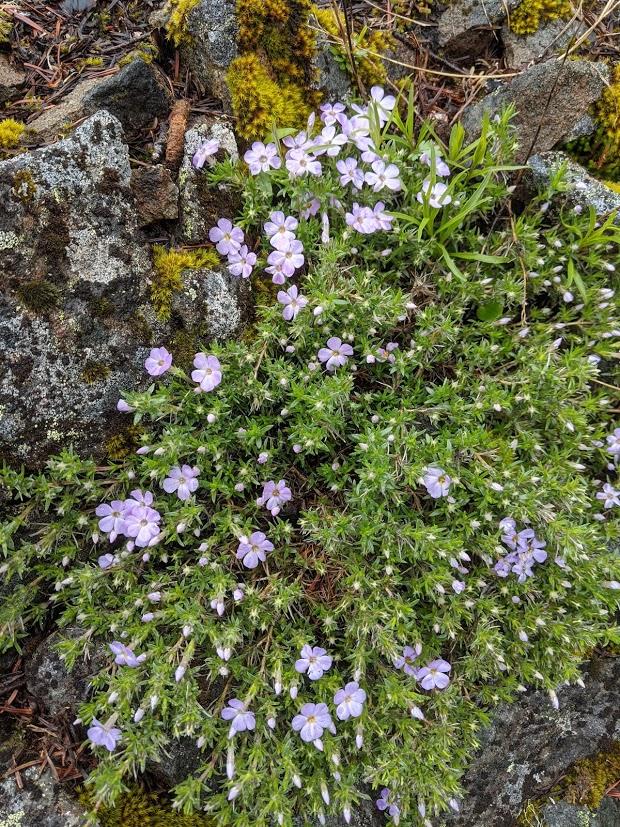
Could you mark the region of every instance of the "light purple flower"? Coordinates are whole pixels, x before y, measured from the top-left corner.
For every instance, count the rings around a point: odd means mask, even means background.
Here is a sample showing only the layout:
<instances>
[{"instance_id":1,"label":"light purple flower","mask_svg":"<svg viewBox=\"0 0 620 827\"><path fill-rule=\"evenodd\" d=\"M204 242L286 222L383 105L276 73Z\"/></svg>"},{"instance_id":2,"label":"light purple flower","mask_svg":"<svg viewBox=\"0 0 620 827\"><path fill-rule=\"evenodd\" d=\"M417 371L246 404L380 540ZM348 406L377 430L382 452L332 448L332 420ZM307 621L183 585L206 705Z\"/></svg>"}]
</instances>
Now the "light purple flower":
<instances>
[{"instance_id":1,"label":"light purple flower","mask_svg":"<svg viewBox=\"0 0 620 827\"><path fill-rule=\"evenodd\" d=\"M118 665L134 668L138 666L146 660L146 655L143 654L136 656L132 649L121 642L115 641L108 645L110 649L115 656L115 663Z\"/></svg>"},{"instance_id":2,"label":"light purple flower","mask_svg":"<svg viewBox=\"0 0 620 827\"><path fill-rule=\"evenodd\" d=\"M98 564L101 569L105 570L112 566L115 562L115 558L113 554L107 553L108 554L101 555L98 559Z\"/></svg>"},{"instance_id":3,"label":"light purple flower","mask_svg":"<svg viewBox=\"0 0 620 827\"><path fill-rule=\"evenodd\" d=\"M612 484L605 483L601 491L596 493L596 498L603 501L605 510L611 508L614 506L620 506L620 491L613 488Z\"/></svg>"},{"instance_id":4,"label":"light purple flower","mask_svg":"<svg viewBox=\"0 0 620 827\"><path fill-rule=\"evenodd\" d=\"M248 246L244 245L237 251L230 251L228 258L229 264L228 269L231 274L235 276L239 276L248 279L257 260L256 254L248 250Z\"/></svg>"},{"instance_id":5,"label":"light purple flower","mask_svg":"<svg viewBox=\"0 0 620 827\"><path fill-rule=\"evenodd\" d=\"M130 413L135 411L135 408L132 407L122 398L117 401L117 411L125 413Z\"/></svg>"},{"instance_id":6,"label":"light purple flower","mask_svg":"<svg viewBox=\"0 0 620 827\"><path fill-rule=\"evenodd\" d=\"M358 205L355 201L352 206L352 211L345 214L345 222L354 229L363 234L370 234L374 232L379 228L373 210L368 207Z\"/></svg>"},{"instance_id":7,"label":"light purple flower","mask_svg":"<svg viewBox=\"0 0 620 827\"><path fill-rule=\"evenodd\" d=\"M218 151L220 147L220 143L218 139L211 139L207 140L204 140L194 154L192 160L192 164L195 169L201 169L204 165L208 157L215 155Z\"/></svg>"},{"instance_id":8,"label":"light purple flower","mask_svg":"<svg viewBox=\"0 0 620 827\"><path fill-rule=\"evenodd\" d=\"M228 702L228 706L221 710L221 717L227 721L231 721L231 724L228 737L231 738L238 733L255 729L255 716L240 699L234 698Z\"/></svg>"},{"instance_id":9,"label":"light purple flower","mask_svg":"<svg viewBox=\"0 0 620 827\"><path fill-rule=\"evenodd\" d=\"M393 819L394 824L398 825L400 817L400 809L397 798L393 796L393 795L387 787L381 790L380 798L376 800L376 807L381 811L387 811L388 815Z\"/></svg>"},{"instance_id":10,"label":"light purple flower","mask_svg":"<svg viewBox=\"0 0 620 827\"><path fill-rule=\"evenodd\" d=\"M160 347L151 349L149 357L145 361L144 365L147 372L150 376L157 377L163 375L172 366L172 356L165 347Z\"/></svg>"},{"instance_id":11,"label":"light purple flower","mask_svg":"<svg viewBox=\"0 0 620 827\"><path fill-rule=\"evenodd\" d=\"M259 141L254 141L250 149L244 154L244 160L247 164L252 175L257 175L261 172L268 172L270 168L277 169L281 167L281 160L278 155L277 146L273 143L265 144Z\"/></svg>"},{"instance_id":12,"label":"light purple flower","mask_svg":"<svg viewBox=\"0 0 620 827\"><path fill-rule=\"evenodd\" d=\"M306 643L301 650L301 655L295 664L295 668L298 673L307 673L310 680L317 680L321 678L325 672L329 670L333 661L332 657L326 653L326 650L320 647L312 647Z\"/></svg>"},{"instance_id":13,"label":"light purple flower","mask_svg":"<svg viewBox=\"0 0 620 827\"><path fill-rule=\"evenodd\" d=\"M94 717L87 731L87 736L91 743L97 746L104 746L109 752L113 752L122 736L121 730L109 724L103 724Z\"/></svg>"},{"instance_id":14,"label":"light purple flower","mask_svg":"<svg viewBox=\"0 0 620 827\"><path fill-rule=\"evenodd\" d=\"M243 243L244 239L243 231L239 227L235 227L229 219L222 218L217 221L217 226L213 227L209 230L209 237L210 241L216 244L217 251L222 255L227 255L232 252L237 252Z\"/></svg>"},{"instance_id":15,"label":"light purple flower","mask_svg":"<svg viewBox=\"0 0 620 827\"><path fill-rule=\"evenodd\" d=\"M348 682L344 688L337 691L334 696L334 703L336 706L336 714L339 720L345 720L361 716L366 698L366 692L360 688L358 682Z\"/></svg>"},{"instance_id":16,"label":"light purple flower","mask_svg":"<svg viewBox=\"0 0 620 827\"><path fill-rule=\"evenodd\" d=\"M95 513L100 518L98 525L100 531L109 535L110 542L114 542L119 534L124 534L126 529L127 505L125 501L114 500L109 504L104 503L97 506Z\"/></svg>"},{"instance_id":17,"label":"light purple flower","mask_svg":"<svg viewBox=\"0 0 620 827\"><path fill-rule=\"evenodd\" d=\"M518 532L516 528L516 524L514 519L510 517L506 517L501 520L499 524L500 529L504 532L501 537L502 542L511 549L516 549L518 540Z\"/></svg>"},{"instance_id":18,"label":"light purple flower","mask_svg":"<svg viewBox=\"0 0 620 827\"><path fill-rule=\"evenodd\" d=\"M373 211L373 218L374 218L377 230L387 231L391 231L392 227L393 218L394 217L385 212L385 204L380 201L375 204Z\"/></svg>"},{"instance_id":19,"label":"light purple flower","mask_svg":"<svg viewBox=\"0 0 620 827\"><path fill-rule=\"evenodd\" d=\"M460 594L465 590L466 586L465 582L454 579L451 585L453 590L456 594Z\"/></svg>"},{"instance_id":20,"label":"light purple flower","mask_svg":"<svg viewBox=\"0 0 620 827\"><path fill-rule=\"evenodd\" d=\"M336 134L336 127L333 125L326 125L318 136L314 139L313 144L312 151L315 156L319 156L326 153L330 158L338 155L343 145L347 143L348 139L344 134Z\"/></svg>"},{"instance_id":21,"label":"light purple flower","mask_svg":"<svg viewBox=\"0 0 620 827\"><path fill-rule=\"evenodd\" d=\"M302 242L296 239L289 239L287 244L280 249L274 249L269 255L267 260L269 265L281 265L282 273L288 277L292 276L298 268L302 267L304 263L303 246Z\"/></svg>"},{"instance_id":22,"label":"light purple flower","mask_svg":"<svg viewBox=\"0 0 620 827\"><path fill-rule=\"evenodd\" d=\"M333 103L325 103L320 106L321 119L327 126L337 122L338 116L345 112L346 108L344 104L340 102Z\"/></svg>"},{"instance_id":23,"label":"light purple flower","mask_svg":"<svg viewBox=\"0 0 620 827\"><path fill-rule=\"evenodd\" d=\"M153 495L150 491L143 492L139 489L134 489L131 493L131 498L125 501L128 509L132 509L137 506L152 506L154 499Z\"/></svg>"},{"instance_id":24,"label":"light purple flower","mask_svg":"<svg viewBox=\"0 0 620 827\"><path fill-rule=\"evenodd\" d=\"M292 493L285 480L281 479L277 483L272 480L265 483L263 489L262 495L259 499L259 504L264 504L274 517L279 513L282 505L292 499Z\"/></svg>"},{"instance_id":25,"label":"light purple flower","mask_svg":"<svg viewBox=\"0 0 620 827\"><path fill-rule=\"evenodd\" d=\"M433 208L438 209L451 203L452 199L451 195L447 192L448 186L442 182L431 183L430 177L424 180L421 191L417 193L416 197L419 203L423 204L427 203Z\"/></svg>"},{"instance_id":26,"label":"light purple flower","mask_svg":"<svg viewBox=\"0 0 620 827\"><path fill-rule=\"evenodd\" d=\"M256 568L259 562L265 562L266 558L266 553L271 551L275 548L263 532L258 531L252 533L249 538L244 536L241 537L236 554L237 559L242 560L244 567L251 569Z\"/></svg>"},{"instance_id":27,"label":"light purple flower","mask_svg":"<svg viewBox=\"0 0 620 827\"><path fill-rule=\"evenodd\" d=\"M415 647L405 646L403 650L402 656L397 656L393 662L395 667L404 671L407 676L416 677L416 669L413 664L422 652L422 646L418 642Z\"/></svg>"},{"instance_id":28,"label":"light purple flower","mask_svg":"<svg viewBox=\"0 0 620 827\"><path fill-rule=\"evenodd\" d=\"M321 175L322 169L321 163L311 156L305 149L298 148L289 150L286 154L286 167L292 177L300 177L308 174L317 176Z\"/></svg>"},{"instance_id":29,"label":"light purple flower","mask_svg":"<svg viewBox=\"0 0 620 827\"><path fill-rule=\"evenodd\" d=\"M192 467L186 464L181 467L174 467L168 472L168 476L163 481L162 486L166 492L170 494L176 492L179 499L185 501L198 489L198 478L200 471L196 466Z\"/></svg>"},{"instance_id":30,"label":"light purple flower","mask_svg":"<svg viewBox=\"0 0 620 827\"><path fill-rule=\"evenodd\" d=\"M608 435L606 438L608 446L606 451L612 455L616 456L620 455L620 427L614 430L612 434Z\"/></svg>"},{"instance_id":31,"label":"light purple flower","mask_svg":"<svg viewBox=\"0 0 620 827\"><path fill-rule=\"evenodd\" d=\"M298 314L308 304L308 300L304 295L300 294L296 285L292 285L287 291L279 291L277 295L278 302L284 305L282 316L287 322L295 319Z\"/></svg>"},{"instance_id":32,"label":"light purple flower","mask_svg":"<svg viewBox=\"0 0 620 827\"><path fill-rule=\"evenodd\" d=\"M316 741L322 737L325 729L333 730L333 723L329 711L325 703L314 704L312 703L306 703L301 708L300 713L293 718L292 725L293 730L299 732L303 741L308 743Z\"/></svg>"},{"instance_id":33,"label":"light purple flower","mask_svg":"<svg viewBox=\"0 0 620 827\"><path fill-rule=\"evenodd\" d=\"M269 457L269 453L265 451L259 453L257 460L258 465L259 464L264 464L268 461Z\"/></svg>"},{"instance_id":34,"label":"light purple flower","mask_svg":"<svg viewBox=\"0 0 620 827\"><path fill-rule=\"evenodd\" d=\"M264 223L264 230L270 241L274 247L280 248L281 242L291 240L295 238L295 231L298 226L298 220L292 216L287 216L281 211L275 211L271 213L268 221Z\"/></svg>"},{"instance_id":35,"label":"light purple flower","mask_svg":"<svg viewBox=\"0 0 620 827\"><path fill-rule=\"evenodd\" d=\"M401 189L402 184L398 167L394 164L386 164L383 160L379 159L371 163L372 171L365 173L365 180L372 188L376 193L387 187L390 191L397 191Z\"/></svg>"},{"instance_id":36,"label":"light purple flower","mask_svg":"<svg viewBox=\"0 0 620 827\"><path fill-rule=\"evenodd\" d=\"M290 149L296 149L307 150L312 147L312 141L307 131L300 131L297 135L284 137L282 141L285 146Z\"/></svg>"},{"instance_id":37,"label":"light purple flower","mask_svg":"<svg viewBox=\"0 0 620 827\"><path fill-rule=\"evenodd\" d=\"M377 108L380 124L384 125L390 117L390 114L394 108L396 103L396 98L392 95L385 94L383 87L376 85L371 88L370 93L371 101Z\"/></svg>"},{"instance_id":38,"label":"light purple flower","mask_svg":"<svg viewBox=\"0 0 620 827\"><path fill-rule=\"evenodd\" d=\"M193 364L196 370L192 371L191 377L194 382L197 382L200 390L206 392L211 392L221 383L222 377L221 365L217 357L211 355L207 355L203 352L199 352L194 357Z\"/></svg>"},{"instance_id":39,"label":"light purple flower","mask_svg":"<svg viewBox=\"0 0 620 827\"><path fill-rule=\"evenodd\" d=\"M286 280L289 276L284 272L284 258L282 257L278 264L274 264L269 266L265 268L266 272L272 275L272 282L275 284L280 285L284 284Z\"/></svg>"},{"instance_id":40,"label":"light purple flower","mask_svg":"<svg viewBox=\"0 0 620 827\"><path fill-rule=\"evenodd\" d=\"M434 467L428 467L423 478L423 482L429 495L435 499L443 497L448 495L452 481L450 477L442 468Z\"/></svg>"},{"instance_id":41,"label":"light purple flower","mask_svg":"<svg viewBox=\"0 0 620 827\"><path fill-rule=\"evenodd\" d=\"M418 672L416 676L423 689L430 691L434 689L445 689L448 685L450 680L447 673L451 672L451 665L446 661L442 659L435 659L426 666L421 668Z\"/></svg>"},{"instance_id":42,"label":"light purple flower","mask_svg":"<svg viewBox=\"0 0 620 827\"><path fill-rule=\"evenodd\" d=\"M364 174L362 170L358 168L357 159L350 157L338 161L336 167L340 175L340 183L343 187L350 183L354 189L361 189L364 182Z\"/></svg>"},{"instance_id":43,"label":"light purple flower","mask_svg":"<svg viewBox=\"0 0 620 827\"><path fill-rule=\"evenodd\" d=\"M441 158L437 152L435 155L435 171L437 176L444 177L448 177L450 174L450 170L446 163ZM420 156L420 162L430 167L432 167L433 162L431 153L427 152L423 152Z\"/></svg>"},{"instance_id":44,"label":"light purple flower","mask_svg":"<svg viewBox=\"0 0 620 827\"><path fill-rule=\"evenodd\" d=\"M348 344L342 343L341 339L337 337L332 337L327 340L326 347L319 350L318 354L318 358L321 363L325 363L326 369L332 371L339 367L345 365L348 360L348 357L353 355L353 348Z\"/></svg>"},{"instance_id":45,"label":"light purple flower","mask_svg":"<svg viewBox=\"0 0 620 827\"><path fill-rule=\"evenodd\" d=\"M162 517L155 509L148 507L138 507L133 509L127 516L125 533L129 538L134 538L136 546L141 547L145 547L153 544L153 540L160 534L159 523Z\"/></svg>"},{"instance_id":46,"label":"light purple flower","mask_svg":"<svg viewBox=\"0 0 620 827\"><path fill-rule=\"evenodd\" d=\"M300 214L303 219L306 220L313 216L315 216L319 210L321 205L320 200L310 193L306 193L300 209Z\"/></svg>"}]
</instances>

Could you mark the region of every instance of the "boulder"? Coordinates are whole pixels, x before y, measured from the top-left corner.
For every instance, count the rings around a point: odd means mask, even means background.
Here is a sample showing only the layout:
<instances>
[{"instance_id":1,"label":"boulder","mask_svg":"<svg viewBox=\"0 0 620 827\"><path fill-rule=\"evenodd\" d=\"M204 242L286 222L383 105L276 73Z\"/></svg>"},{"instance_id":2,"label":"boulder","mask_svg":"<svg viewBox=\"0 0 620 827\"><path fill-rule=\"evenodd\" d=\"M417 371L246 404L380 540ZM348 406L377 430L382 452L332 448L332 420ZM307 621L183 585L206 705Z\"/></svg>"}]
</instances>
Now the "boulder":
<instances>
[{"instance_id":1,"label":"boulder","mask_svg":"<svg viewBox=\"0 0 620 827\"><path fill-rule=\"evenodd\" d=\"M189 36L187 45L183 47L182 52L185 63L189 66L195 82L205 91L222 101L226 110L230 112L230 95L226 81L226 72L237 54L237 25L235 0L198 0L197 4L188 12L186 28Z\"/></svg>"},{"instance_id":2,"label":"boulder","mask_svg":"<svg viewBox=\"0 0 620 827\"><path fill-rule=\"evenodd\" d=\"M18 91L21 86L25 83L26 77L25 73L13 67L6 56L0 53L0 105L2 105L13 97Z\"/></svg>"},{"instance_id":3,"label":"boulder","mask_svg":"<svg viewBox=\"0 0 620 827\"><path fill-rule=\"evenodd\" d=\"M439 46L451 55L475 57L482 53L484 47L494 35L495 30L498 30L507 18L509 12L519 4L520 0L486 0L482 3L478 0L455 0L449 4L438 20L437 34Z\"/></svg>"},{"instance_id":4,"label":"boulder","mask_svg":"<svg viewBox=\"0 0 620 827\"><path fill-rule=\"evenodd\" d=\"M162 72L153 64L137 58L113 75L105 78L89 78L79 82L71 92L62 99L58 106L47 109L27 125L42 140L54 139L79 119L101 110L107 110L119 120L126 131L133 132L149 127L156 118L166 118L172 102L172 95Z\"/></svg>"},{"instance_id":5,"label":"boulder","mask_svg":"<svg viewBox=\"0 0 620 827\"><path fill-rule=\"evenodd\" d=\"M600 96L609 78L609 71L605 63L582 60L554 60L531 66L508 84L503 84L496 90L465 110L462 120L468 139L472 140L479 135L484 112L493 117L511 103L517 109L513 124L516 129L519 146L517 161L522 162L533 153L545 152L566 138L589 108Z\"/></svg>"},{"instance_id":6,"label":"boulder","mask_svg":"<svg viewBox=\"0 0 620 827\"><path fill-rule=\"evenodd\" d=\"M184 288L174 295L172 302L172 317L181 320L181 327L187 331L194 331L197 338L197 343L211 339L227 339L239 332L245 319L251 314L251 288L248 280L232 276L223 268L219 270L203 269L183 271Z\"/></svg>"},{"instance_id":7,"label":"boulder","mask_svg":"<svg viewBox=\"0 0 620 827\"><path fill-rule=\"evenodd\" d=\"M41 772L40 767L30 767L20 773L23 789L18 788L13 775L0 780L0 827L82 827L86 822L87 811L76 799L71 796L69 790L54 779L49 771Z\"/></svg>"},{"instance_id":8,"label":"boulder","mask_svg":"<svg viewBox=\"0 0 620 827\"><path fill-rule=\"evenodd\" d=\"M585 169L561 152L545 152L531 157L528 162L528 169L523 179L526 197L533 191L547 186L556 170L561 166L565 165L567 190L561 195L561 203L580 207L586 211L591 205L599 216L604 216L614 211L620 212L620 192L616 192L588 173Z\"/></svg>"},{"instance_id":9,"label":"boulder","mask_svg":"<svg viewBox=\"0 0 620 827\"><path fill-rule=\"evenodd\" d=\"M319 32L317 36L315 54L313 58L313 73L316 77L316 87L322 91L326 101L344 101L351 95L352 89L351 77L338 61L334 54L333 48L328 39L323 33Z\"/></svg>"},{"instance_id":10,"label":"boulder","mask_svg":"<svg viewBox=\"0 0 620 827\"><path fill-rule=\"evenodd\" d=\"M516 35L507 25L502 26L501 34L504 47L504 55L507 66L517 69L534 62L549 58L562 51L569 46L588 29L581 21L575 20L569 22L559 19L546 22L535 33L525 36Z\"/></svg>"},{"instance_id":11,"label":"boulder","mask_svg":"<svg viewBox=\"0 0 620 827\"><path fill-rule=\"evenodd\" d=\"M143 227L164 220L172 220L178 218L179 210L179 190L169 170L164 165L155 165L153 166L137 167L132 171L131 182L131 187L136 203L139 225Z\"/></svg>"},{"instance_id":12,"label":"boulder","mask_svg":"<svg viewBox=\"0 0 620 827\"><path fill-rule=\"evenodd\" d=\"M543 821L543 827L618 827L620 823L620 800L612 798L605 798L596 812L591 812L588 808L561 802L547 805L542 809L541 814Z\"/></svg>"},{"instance_id":13,"label":"boulder","mask_svg":"<svg viewBox=\"0 0 620 827\"><path fill-rule=\"evenodd\" d=\"M496 711L491 726L483 733L482 746L465 775L464 784L467 794L463 800L460 814L444 819L452 827L504 827L514 824L526 802L547 793L576 761L607 749L620 738L620 657L602 657L591 662L583 674L585 686L562 687L558 692L560 708L554 709L547 694L540 691L530 692L519 701Z\"/></svg>"}]
</instances>

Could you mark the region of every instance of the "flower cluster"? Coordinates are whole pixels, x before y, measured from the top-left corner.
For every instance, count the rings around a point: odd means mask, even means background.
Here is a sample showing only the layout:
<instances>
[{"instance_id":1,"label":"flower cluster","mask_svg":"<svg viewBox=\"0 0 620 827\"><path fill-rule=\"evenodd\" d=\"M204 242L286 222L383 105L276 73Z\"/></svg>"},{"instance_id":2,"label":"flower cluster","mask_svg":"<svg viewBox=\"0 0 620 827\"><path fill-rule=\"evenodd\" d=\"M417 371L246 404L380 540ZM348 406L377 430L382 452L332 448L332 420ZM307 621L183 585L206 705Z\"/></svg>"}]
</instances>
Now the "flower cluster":
<instances>
[{"instance_id":1,"label":"flower cluster","mask_svg":"<svg viewBox=\"0 0 620 827\"><path fill-rule=\"evenodd\" d=\"M511 572L518 575L518 582L523 582L534 574L532 568L536 563L544 563L548 556L545 550L546 542L538 538L532 528L526 528L518 531L514 518L506 517L500 521L499 526L502 532L502 541L511 551L495 564L494 569L500 577L507 577Z\"/></svg>"}]
</instances>

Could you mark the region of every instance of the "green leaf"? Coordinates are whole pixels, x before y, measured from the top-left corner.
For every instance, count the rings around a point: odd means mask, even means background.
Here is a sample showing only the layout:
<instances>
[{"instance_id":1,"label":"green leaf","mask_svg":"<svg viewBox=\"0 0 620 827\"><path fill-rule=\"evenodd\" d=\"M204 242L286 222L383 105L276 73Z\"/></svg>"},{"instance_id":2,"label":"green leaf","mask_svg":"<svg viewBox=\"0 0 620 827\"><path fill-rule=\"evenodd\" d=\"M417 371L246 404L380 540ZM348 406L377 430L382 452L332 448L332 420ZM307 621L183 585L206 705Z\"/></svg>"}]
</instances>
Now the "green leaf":
<instances>
[{"instance_id":1,"label":"green leaf","mask_svg":"<svg viewBox=\"0 0 620 827\"><path fill-rule=\"evenodd\" d=\"M478 306L476 316L481 321L489 322L494 321L501 317L504 307L503 302L496 300L492 300L490 301Z\"/></svg>"}]
</instances>

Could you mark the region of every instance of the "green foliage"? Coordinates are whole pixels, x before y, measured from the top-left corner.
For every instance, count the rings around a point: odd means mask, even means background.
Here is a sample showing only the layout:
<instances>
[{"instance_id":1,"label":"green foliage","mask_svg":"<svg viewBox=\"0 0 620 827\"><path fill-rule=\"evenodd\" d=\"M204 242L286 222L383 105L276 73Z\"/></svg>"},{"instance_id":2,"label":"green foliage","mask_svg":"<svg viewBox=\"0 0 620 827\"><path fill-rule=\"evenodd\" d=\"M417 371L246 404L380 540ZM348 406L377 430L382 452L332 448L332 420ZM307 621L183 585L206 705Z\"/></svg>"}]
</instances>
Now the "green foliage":
<instances>
[{"instance_id":1,"label":"green foliage","mask_svg":"<svg viewBox=\"0 0 620 827\"><path fill-rule=\"evenodd\" d=\"M543 23L554 20L569 17L571 13L571 4L569 0L523 0L510 15L510 27L516 34L525 36L536 32Z\"/></svg>"},{"instance_id":2,"label":"green foliage","mask_svg":"<svg viewBox=\"0 0 620 827\"><path fill-rule=\"evenodd\" d=\"M60 299L61 294L59 288L51 282L45 279L35 279L30 281L25 282L18 287L16 292L21 302L29 309L37 313L45 313L50 311L56 307Z\"/></svg>"},{"instance_id":3,"label":"green foliage","mask_svg":"<svg viewBox=\"0 0 620 827\"><path fill-rule=\"evenodd\" d=\"M12 118L7 118L0 121L0 148L7 149L11 149L17 147L25 130L24 124Z\"/></svg>"},{"instance_id":4,"label":"green foliage","mask_svg":"<svg viewBox=\"0 0 620 827\"><path fill-rule=\"evenodd\" d=\"M600 483L615 480L605 439L615 427L619 318L615 287L620 231L612 219L544 207L558 192L546 191L516 215L508 183L513 145L508 115L483 127L482 138L468 145L458 125L444 147L428 125L415 130L413 101L381 129L374 106L369 113L375 151L400 169L400 191L351 190L340 184L334 158L323 155L321 176L291 178L283 167L253 178L227 163L208 174L213 186L229 180L242 188L238 221L263 266L271 248L261 229L274 208L301 218L296 236L304 243L305 269L296 281L309 304L289 323L270 294L258 310L253 340L213 344L208 351L222 362L222 384L202 395L186 371L175 365L144 392L127 394L145 452L106 468L66 451L34 477L5 467L0 479L13 504L0 530L3 572L14 593L0 609L0 641L10 647L54 608L59 625L79 624L84 635L64 641L60 649L69 666L97 641L121 640L147 658L134 668L111 665L98 674L80 716L118 726L123 736L112 754L96 747L100 762L87 782L95 800L109 806L150 760L165 760L166 746L182 735L195 739L203 754L193 773L173 790L179 812L206 811L219 827L264 827L343 812L386 786L398 797L402 825L423 825L419 805L434 819L460 794L459 781L491 707L530 686L553 691L579 677L579 664L595 646L620 641L614 620L618 607L618 523L596 496ZM97 526L96 505L129 497L136 488L152 490L161 519L159 540L149 549L108 542ZM498 523L507 516L535 530L549 553L528 578L500 577L494 566L506 553ZM449 687L431 692L393 665L404 646L421 645L420 666L440 657L452 663ZM337 733L325 731L320 749L303 742L290 723L303 704L322 702L331 710ZM373 207L381 197L394 221L392 230L362 235L344 221L353 201ZM361 717L336 721L333 694L354 678L368 693ZM186 463L199 469L199 490L185 501L161 490L170 469ZM241 537L263 530L274 546L264 563L247 570L235 556ZM318 681L296 672L295 663L304 644L324 647L334 664ZM256 716L256 728L231 737L221 710L232 697L243 700ZM353 345L353 357L332 373L318 363L317 353L333 335ZM292 488L292 500L274 517L257 500L266 481L282 479ZM439 466L452 478L449 496L430 497L423 480L428 468ZM429 203L439 153L451 169L442 208ZM304 213L310 187L319 204L315 216ZM97 557L114 554L113 564L101 569Z\"/></svg>"},{"instance_id":5,"label":"green foliage","mask_svg":"<svg viewBox=\"0 0 620 827\"><path fill-rule=\"evenodd\" d=\"M100 827L213 827L213 821L204 816L198 815L187 815L181 814L171 808L155 794L147 792L139 787L132 787L127 793L123 794L113 808L100 808L97 812L97 821ZM92 802L87 794L82 794L81 799L85 806L92 806Z\"/></svg>"},{"instance_id":6,"label":"green foliage","mask_svg":"<svg viewBox=\"0 0 620 827\"><path fill-rule=\"evenodd\" d=\"M196 269L214 267L218 262L218 258L213 249L208 248L192 250L176 249L168 249L160 245L153 245L153 263L154 271L150 288L151 300L160 319L164 321L170 317L173 294L183 288L183 271L189 269Z\"/></svg>"}]
</instances>

